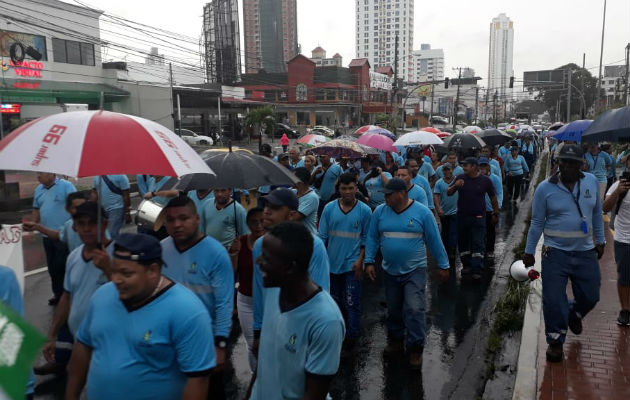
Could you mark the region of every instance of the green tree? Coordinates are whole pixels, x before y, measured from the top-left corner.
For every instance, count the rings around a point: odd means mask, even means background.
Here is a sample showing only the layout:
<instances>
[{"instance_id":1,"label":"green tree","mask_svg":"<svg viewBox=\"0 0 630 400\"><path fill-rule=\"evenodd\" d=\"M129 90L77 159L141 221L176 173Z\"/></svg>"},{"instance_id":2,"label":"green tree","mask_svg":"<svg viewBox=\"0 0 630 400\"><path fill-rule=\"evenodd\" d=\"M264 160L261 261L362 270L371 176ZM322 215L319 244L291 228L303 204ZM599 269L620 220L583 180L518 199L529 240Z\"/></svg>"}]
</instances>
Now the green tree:
<instances>
[{"instance_id":1,"label":"green tree","mask_svg":"<svg viewBox=\"0 0 630 400\"><path fill-rule=\"evenodd\" d=\"M248 134L251 140L251 132L253 131L260 135L264 132L268 135L273 135L275 128L275 124L276 116L271 106L264 106L264 107L253 109L246 115L245 123L248 129Z\"/></svg>"},{"instance_id":2,"label":"green tree","mask_svg":"<svg viewBox=\"0 0 630 400\"><path fill-rule=\"evenodd\" d=\"M571 82L572 86L571 109L572 119L577 119L587 116L597 97L597 78L593 76L587 69L582 68L574 63L570 63L559 67L555 70L572 70ZM536 99L544 102L548 110L551 115L558 114L563 121L566 117L567 108L567 99L566 97L568 92L566 83L567 79L565 74L565 82L556 84L542 84L538 87L532 89L536 91L540 91ZM580 91L585 99L583 103ZM582 109L585 102L586 109Z\"/></svg>"},{"instance_id":3,"label":"green tree","mask_svg":"<svg viewBox=\"0 0 630 400\"><path fill-rule=\"evenodd\" d=\"M396 131L399 121L398 115L394 115L385 113L375 115L375 124L384 128L394 133Z\"/></svg>"}]
</instances>

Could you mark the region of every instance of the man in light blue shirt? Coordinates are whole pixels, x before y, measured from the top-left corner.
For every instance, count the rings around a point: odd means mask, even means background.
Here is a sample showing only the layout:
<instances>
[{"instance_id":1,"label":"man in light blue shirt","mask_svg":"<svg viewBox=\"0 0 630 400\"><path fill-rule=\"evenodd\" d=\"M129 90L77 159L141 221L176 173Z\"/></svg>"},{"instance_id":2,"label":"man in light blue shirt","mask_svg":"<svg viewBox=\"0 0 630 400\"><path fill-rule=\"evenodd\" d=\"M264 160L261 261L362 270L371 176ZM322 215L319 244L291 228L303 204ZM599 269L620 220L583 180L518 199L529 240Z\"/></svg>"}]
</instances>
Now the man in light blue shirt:
<instances>
[{"instance_id":1,"label":"man in light blue shirt","mask_svg":"<svg viewBox=\"0 0 630 400\"><path fill-rule=\"evenodd\" d=\"M437 181L434 187L434 198L437 213L440 219L442 229L441 234L442 241L447 253L449 260L449 264L454 265L456 256L458 236L457 233L457 213L458 191L450 196L447 193L448 187L453 183L455 178L452 172L452 167L450 163L446 163L442 165L443 177Z\"/></svg>"},{"instance_id":2,"label":"man in light blue shirt","mask_svg":"<svg viewBox=\"0 0 630 400\"><path fill-rule=\"evenodd\" d=\"M360 333L363 262L364 256L364 249L371 216L371 209L364 203L356 199L358 186L355 175L350 173L344 173L339 179L339 190L340 198L327 204L320 219L319 230L319 236L326 245L330 264L330 272L331 294L339 306L346 318L347 334L345 344L348 350L352 350Z\"/></svg>"},{"instance_id":3,"label":"man in light blue shirt","mask_svg":"<svg viewBox=\"0 0 630 400\"><path fill-rule=\"evenodd\" d=\"M434 179L435 173L435 172L432 165L431 166L430 158L428 162L425 157L420 157L416 158L416 160L418 162L419 166L418 175L422 176L430 182Z\"/></svg>"},{"instance_id":4,"label":"man in light blue shirt","mask_svg":"<svg viewBox=\"0 0 630 400\"><path fill-rule=\"evenodd\" d=\"M606 190L608 169L611 167L611 161L607 153L601 151L597 144L591 144L585 156L588 171L596 177L600 187L600 194L603 198Z\"/></svg>"},{"instance_id":5,"label":"man in light blue shirt","mask_svg":"<svg viewBox=\"0 0 630 400\"><path fill-rule=\"evenodd\" d=\"M204 207L200 212L200 224L202 232L218 241L228 250L236 238L241 235L250 233L246 223L246 212L243 206L231 198L232 193L232 189L228 188L218 188L214 190L214 202L207 202Z\"/></svg>"},{"instance_id":6,"label":"man in light blue shirt","mask_svg":"<svg viewBox=\"0 0 630 400\"><path fill-rule=\"evenodd\" d=\"M451 168L451 172L453 176L456 176L464 173L463 169L458 163L457 153L454 151L449 151L449 153L447 154L445 163L449 164ZM443 165L441 165L435 170L437 178L443 178Z\"/></svg>"},{"instance_id":7,"label":"man in light blue shirt","mask_svg":"<svg viewBox=\"0 0 630 400\"><path fill-rule=\"evenodd\" d=\"M374 262L378 249L382 252L387 311L388 346L384 349L386 355L402 352L404 338L409 355L409 364L412 369L420 369L422 365L422 355L425 339L425 295L427 259L425 246L427 246L436 260L442 280L449 279L449 261L445 250L440 239L440 234L435 220L429 209L408 198L406 184L402 179L392 178L383 189L386 194L386 204L379 206L372 216L366 244L365 271L369 278L374 281L376 277Z\"/></svg>"},{"instance_id":8,"label":"man in light blue shirt","mask_svg":"<svg viewBox=\"0 0 630 400\"><path fill-rule=\"evenodd\" d=\"M142 174L142 175L138 174L140 175L136 175L136 182L138 187L138 191L141 198L143 198L148 193L155 191L155 178L151 175Z\"/></svg>"},{"instance_id":9,"label":"man in light blue shirt","mask_svg":"<svg viewBox=\"0 0 630 400\"><path fill-rule=\"evenodd\" d=\"M484 157L488 159L492 174L498 176L501 181L502 177L501 166L499 162L491 157L492 153L492 149L488 146L484 146L482 149L481 153L481 157Z\"/></svg>"},{"instance_id":10,"label":"man in light blue shirt","mask_svg":"<svg viewBox=\"0 0 630 400\"><path fill-rule=\"evenodd\" d=\"M328 202L335 191L335 186L337 179L343 172L341 167L337 163L333 162L329 156L321 154L319 158L321 165L314 170L312 174L311 183L317 183L321 181L318 189L320 200L318 211L318 215L320 215L326 203Z\"/></svg>"},{"instance_id":11,"label":"man in light blue shirt","mask_svg":"<svg viewBox=\"0 0 630 400\"><path fill-rule=\"evenodd\" d=\"M265 299L265 312L260 339L258 365L250 400L293 399L324 399L329 390L331 382L339 367L340 353L345 332L342 314L331 296L309 277L309 267L313 251L313 237L303 224L292 222L284 222L274 226L262 239L262 251L258 258L263 275L263 283L268 293Z\"/></svg>"},{"instance_id":12,"label":"man in light blue shirt","mask_svg":"<svg viewBox=\"0 0 630 400\"><path fill-rule=\"evenodd\" d=\"M210 189L206 189L204 190L192 190L187 193L188 197L192 199L195 204L196 209L198 213L201 213L205 208L207 204L212 204L215 199L214 192Z\"/></svg>"},{"instance_id":13,"label":"man in light blue shirt","mask_svg":"<svg viewBox=\"0 0 630 400\"><path fill-rule=\"evenodd\" d=\"M296 185L297 194L299 202L299 207L298 212L295 216L297 220L301 220L313 235L317 235L317 226L319 202L320 199L315 190L312 189L309 185L311 175L307 169L303 167L299 167L293 171L299 181Z\"/></svg>"},{"instance_id":14,"label":"man in light blue shirt","mask_svg":"<svg viewBox=\"0 0 630 400\"><path fill-rule=\"evenodd\" d=\"M486 193L485 197L486 207L486 234L485 259L494 260L494 252L496 237L496 225L492 223L493 207L489 196ZM491 172L490 160L485 157L480 157L478 162L481 174L488 176L492 182L495 190L499 209L502 207L503 193L503 186L500 177Z\"/></svg>"},{"instance_id":15,"label":"man in light blue shirt","mask_svg":"<svg viewBox=\"0 0 630 400\"><path fill-rule=\"evenodd\" d=\"M397 170L395 174L396 178L402 179L407 186L408 197L413 200L418 202L428 208L429 204L427 196L425 191L417 185L411 181L411 174L405 165Z\"/></svg>"},{"instance_id":16,"label":"man in light blue shirt","mask_svg":"<svg viewBox=\"0 0 630 400\"><path fill-rule=\"evenodd\" d=\"M277 188L265 197L265 207L263 215L263 222L265 229L269 230L279 223L287 221L295 221L299 206L299 201L296 195L292 190L285 188ZM253 326L255 338L259 338L265 309L265 300L269 291L277 290L273 288L263 288L263 275L257 261L262 251L262 238L259 238L254 244L252 251L253 269L253 296L254 306ZM327 293L330 289L330 267L325 245L317 235L313 237L313 252L309 265L309 277ZM254 346L256 352L258 339L255 339Z\"/></svg>"},{"instance_id":17,"label":"man in light blue shirt","mask_svg":"<svg viewBox=\"0 0 630 400\"><path fill-rule=\"evenodd\" d=\"M33 206L32 219L34 223L39 223L46 228L57 231L61 230L65 222L71 218L65 207L67 195L77 191L73 184L66 180L57 178L55 174L47 173L38 173L37 178L40 183L36 188L33 199ZM63 283L66 259L68 255L68 248L64 243L45 236L43 242L49 274L51 279L52 289L54 297L48 300L49 305L56 305L63 292Z\"/></svg>"},{"instance_id":18,"label":"man in light blue shirt","mask_svg":"<svg viewBox=\"0 0 630 400\"><path fill-rule=\"evenodd\" d=\"M500 157L505 161L510 155L510 151L511 141L507 141L499 148L498 153L499 157Z\"/></svg>"},{"instance_id":19,"label":"man in light blue shirt","mask_svg":"<svg viewBox=\"0 0 630 400\"><path fill-rule=\"evenodd\" d=\"M288 153L289 157L289 167L294 170L297 168L304 167L304 160L301 156L300 153L300 149L298 146L294 146L289 149Z\"/></svg>"},{"instance_id":20,"label":"man in light blue shirt","mask_svg":"<svg viewBox=\"0 0 630 400\"><path fill-rule=\"evenodd\" d=\"M523 156L518 154L518 147L512 147L510 156L505 159L504 166L507 188L508 192L507 197L511 199L514 204L519 198L524 175L529 173L529 168L526 161Z\"/></svg>"},{"instance_id":21,"label":"man in light blue shirt","mask_svg":"<svg viewBox=\"0 0 630 400\"><path fill-rule=\"evenodd\" d=\"M217 369L210 376L210 389L213 393L218 392L224 396L223 377L221 369L226 360L226 353L231 329L234 300L234 274L232 264L227 251L217 240L200 232L200 218L192 200L186 196L179 196L170 200L165 209L165 225L169 236L161 241L162 251L162 258L164 262L163 274L170 279L190 289L203 303L211 317Z\"/></svg>"},{"instance_id":22,"label":"man in light blue shirt","mask_svg":"<svg viewBox=\"0 0 630 400\"><path fill-rule=\"evenodd\" d=\"M87 398L95 400L104 399L143 399L166 400L185 398L190 399L205 399L208 394L208 374L215 365L214 347L209 339L213 336L210 316L201 301L187 289L162 275L161 245L156 238L145 234L123 234L116 239L113 261L111 267L111 281L98 289L92 298L88 311L79 329L71 363L66 392L66 399L79 399L87 377Z\"/></svg>"},{"instance_id":23,"label":"man in light blue shirt","mask_svg":"<svg viewBox=\"0 0 630 400\"><path fill-rule=\"evenodd\" d=\"M104 175L99 177L94 177L93 182L94 193L101 198L101 204L107 213L109 218L109 231L113 239L117 237L123 224L131 222L130 209L131 204L129 191L130 187L129 181L126 175Z\"/></svg>"},{"instance_id":24,"label":"man in light blue shirt","mask_svg":"<svg viewBox=\"0 0 630 400\"><path fill-rule=\"evenodd\" d=\"M559 161L559 172L540 184L537 188L533 198L531 222L523 261L526 266L533 266L536 262L534 256L540 236L544 233L544 243L542 254L543 311L546 339L549 346L546 353L547 360L551 362L560 362L563 358L563 345L568 327L574 334L579 335L582 331L582 320L586 315L598 303L601 278L598 260L603 255L605 243L602 203L597 180L592 174L580 172L583 162L582 151L577 145L567 144L561 148L557 157ZM569 278L573 288L574 300L567 301L566 287Z\"/></svg>"}]
</instances>

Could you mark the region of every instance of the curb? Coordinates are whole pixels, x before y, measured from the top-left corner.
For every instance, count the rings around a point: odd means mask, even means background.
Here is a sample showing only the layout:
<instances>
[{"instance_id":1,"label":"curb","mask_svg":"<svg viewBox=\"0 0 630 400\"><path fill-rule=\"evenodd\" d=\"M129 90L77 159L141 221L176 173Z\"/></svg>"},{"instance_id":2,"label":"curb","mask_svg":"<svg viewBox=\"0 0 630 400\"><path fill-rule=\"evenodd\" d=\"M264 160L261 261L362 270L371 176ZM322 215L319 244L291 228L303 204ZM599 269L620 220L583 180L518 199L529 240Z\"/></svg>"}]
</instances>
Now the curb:
<instances>
[{"instance_id":1,"label":"curb","mask_svg":"<svg viewBox=\"0 0 630 400\"><path fill-rule=\"evenodd\" d=\"M516 376L512 399L515 400L535 400L537 397L538 387L537 382L538 374L537 367L539 350L538 345L540 331L542 324L542 281L539 279L530 284L531 291L527 299L520 346L518 358ZM545 240L541 237L537 245L536 252L536 262L533 268L541 272L541 259L540 255L544 241Z\"/></svg>"}]
</instances>

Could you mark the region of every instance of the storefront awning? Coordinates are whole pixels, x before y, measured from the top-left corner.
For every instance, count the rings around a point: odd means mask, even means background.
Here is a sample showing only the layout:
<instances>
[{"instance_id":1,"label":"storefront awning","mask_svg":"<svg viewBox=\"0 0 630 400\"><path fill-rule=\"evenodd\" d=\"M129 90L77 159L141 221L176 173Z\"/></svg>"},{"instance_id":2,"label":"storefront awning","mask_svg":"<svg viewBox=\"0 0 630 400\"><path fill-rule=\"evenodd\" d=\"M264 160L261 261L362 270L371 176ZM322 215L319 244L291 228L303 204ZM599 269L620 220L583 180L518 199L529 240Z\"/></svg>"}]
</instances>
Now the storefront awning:
<instances>
[{"instance_id":1,"label":"storefront awning","mask_svg":"<svg viewBox=\"0 0 630 400\"><path fill-rule=\"evenodd\" d=\"M117 102L129 97L129 93L123 90L105 84L78 82L64 82L40 80L25 80L3 79L0 82L0 97L3 103L70 103L99 104L103 92L104 102Z\"/></svg>"}]
</instances>

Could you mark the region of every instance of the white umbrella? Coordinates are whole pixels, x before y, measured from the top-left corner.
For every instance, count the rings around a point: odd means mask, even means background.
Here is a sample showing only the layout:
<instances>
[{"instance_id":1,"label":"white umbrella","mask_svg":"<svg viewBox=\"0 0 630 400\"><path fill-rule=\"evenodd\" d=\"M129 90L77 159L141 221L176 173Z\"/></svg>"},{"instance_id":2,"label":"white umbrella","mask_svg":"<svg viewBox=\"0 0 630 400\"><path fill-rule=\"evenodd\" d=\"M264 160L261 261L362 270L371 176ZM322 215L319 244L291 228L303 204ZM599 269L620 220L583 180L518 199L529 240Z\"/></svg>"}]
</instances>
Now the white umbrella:
<instances>
[{"instance_id":1,"label":"white umbrella","mask_svg":"<svg viewBox=\"0 0 630 400\"><path fill-rule=\"evenodd\" d=\"M403 135L394 142L394 146L403 146L426 145L436 145L444 143L436 134L426 131L418 130L420 131L414 131Z\"/></svg>"},{"instance_id":2,"label":"white umbrella","mask_svg":"<svg viewBox=\"0 0 630 400\"><path fill-rule=\"evenodd\" d=\"M464 134L465 133L480 133L484 130L483 129L477 126L468 126L463 129Z\"/></svg>"}]
</instances>

